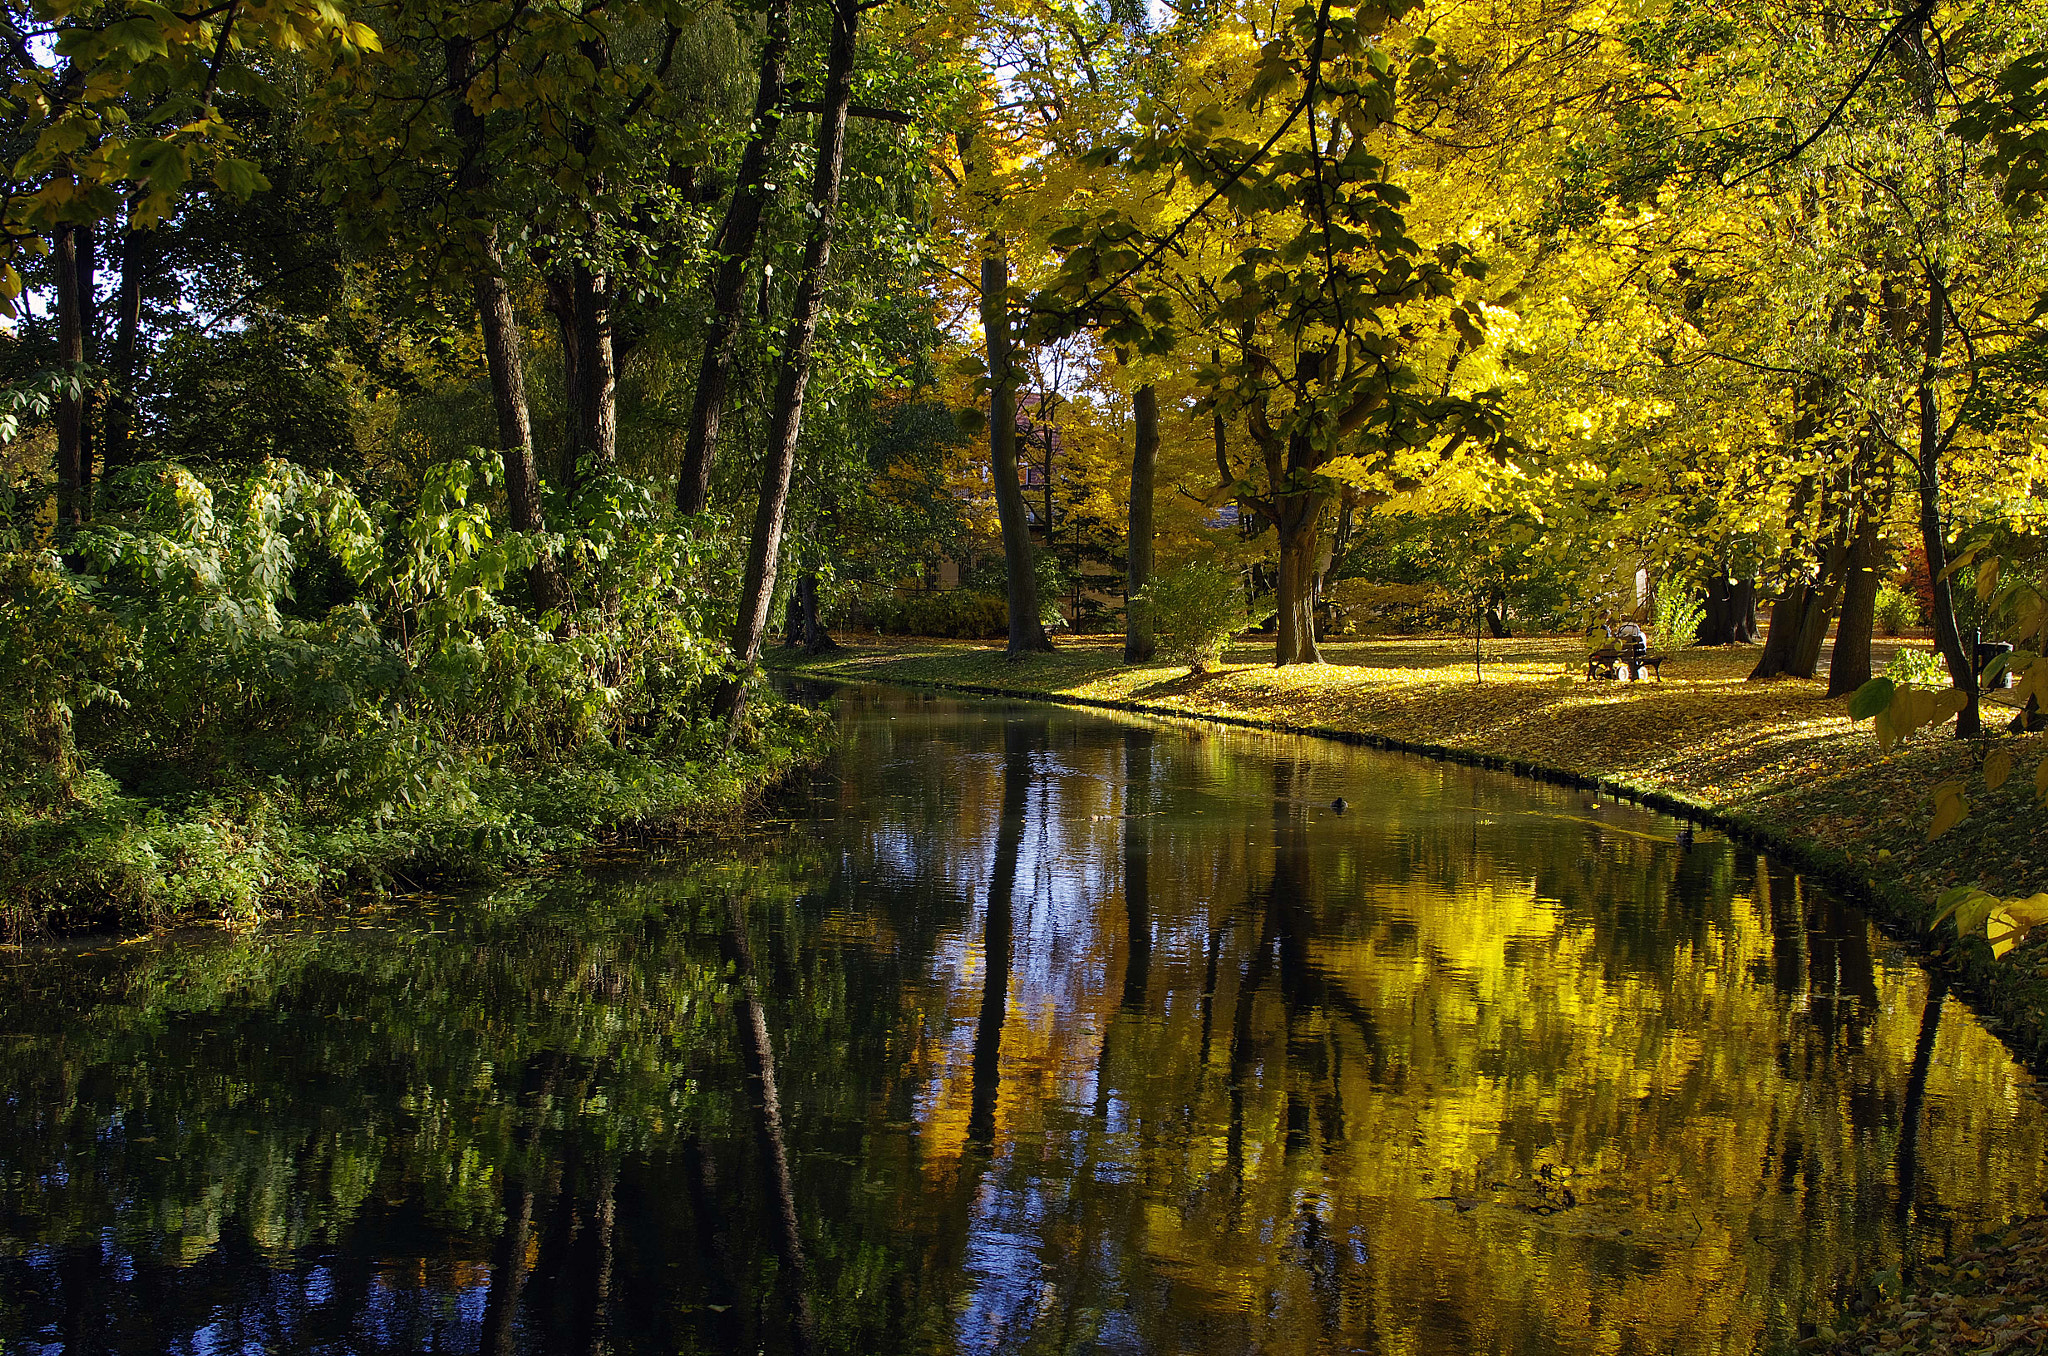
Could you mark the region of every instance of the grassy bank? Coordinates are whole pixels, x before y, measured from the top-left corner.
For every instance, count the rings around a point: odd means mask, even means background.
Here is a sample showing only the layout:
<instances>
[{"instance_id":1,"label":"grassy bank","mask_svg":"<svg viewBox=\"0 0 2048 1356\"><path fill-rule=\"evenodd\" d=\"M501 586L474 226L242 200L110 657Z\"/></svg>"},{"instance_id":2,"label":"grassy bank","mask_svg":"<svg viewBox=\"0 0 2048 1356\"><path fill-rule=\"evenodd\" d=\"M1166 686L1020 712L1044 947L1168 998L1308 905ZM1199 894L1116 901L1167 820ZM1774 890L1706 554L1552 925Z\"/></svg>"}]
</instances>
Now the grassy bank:
<instances>
[{"instance_id":1,"label":"grassy bank","mask_svg":"<svg viewBox=\"0 0 2048 1356\"><path fill-rule=\"evenodd\" d=\"M1867 723L1854 723L1818 681L1747 682L1754 649L1691 650L1672 657L1660 682L1621 684L1584 678L1585 643L1575 636L1485 641L1476 677L1471 639L1389 638L1325 643L1326 665L1273 668L1268 644L1236 645L1218 671L1200 676L1173 664L1124 665L1120 639L1075 637L1054 653L1011 663L988 645L938 641L852 647L801 666L816 675L943 686L1247 724L1370 742L1602 787L1718 826L1772 847L1804 869L1866 896L1898 930L1922 933L1937 893L1953 884L1976 883L2005 896L2048 890L2048 813L2033 801L2030 771L2048 751L2048 735L2000 739L2023 770L1994 793L1972 774L1983 750L1925 730L1882 755ZM1929 939L1987 1005L2012 1047L2035 1063L2048 1058L2048 978L2023 958L1994 963L1980 941L1957 946L1945 935ZM1973 810L1958 828L1929 842L1930 789L1942 781L1969 777Z\"/></svg>"},{"instance_id":2,"label":"grassy bank","mask_svg":"<svg viewBox=\"0 0 2048 1356\"><path fill-rule=\"evenodd\" d=\"M819 718L798 708L761 704L768 712L748 744L730 749L709 733L690 750L655 753L594 742L565 752L558 760L467 769L458 786L438 786L385 817L352 816L299 781L231 777L201 788L152 786L146 777L127 784L98 771L81 779L75 794L54 805L0 801L0 942L99 928L130 932L212 920L249 921L353 895L481 883L517 875L619 841L667 840L731 824L791 771L815 762L827 742Z\"/></svg>"}]
</instances>

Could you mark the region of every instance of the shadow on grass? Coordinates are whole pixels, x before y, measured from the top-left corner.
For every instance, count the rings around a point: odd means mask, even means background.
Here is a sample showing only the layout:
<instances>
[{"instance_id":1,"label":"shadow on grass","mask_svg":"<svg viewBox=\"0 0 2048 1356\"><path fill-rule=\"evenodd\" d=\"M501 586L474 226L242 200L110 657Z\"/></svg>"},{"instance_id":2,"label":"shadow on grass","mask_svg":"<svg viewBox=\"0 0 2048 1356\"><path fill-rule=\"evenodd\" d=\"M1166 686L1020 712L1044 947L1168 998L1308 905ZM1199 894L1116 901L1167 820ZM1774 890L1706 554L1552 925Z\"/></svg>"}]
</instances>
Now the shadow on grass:
<instances>
[{"instance_id":1,"label":"shadow on grass","mask_svg":"<svg viewBox=\"0 0 2048 1356\"><path fill-rule=\"evenodd\" d=\"M1129 695L1132 700L1144 700L1172 696L1190 696L1198 693L1205 687L1227 676L1226 672L1220 669L1202 673L1191 671L1176 677L1162 679L1131 690Z\"/></svg>"}]
</instances>

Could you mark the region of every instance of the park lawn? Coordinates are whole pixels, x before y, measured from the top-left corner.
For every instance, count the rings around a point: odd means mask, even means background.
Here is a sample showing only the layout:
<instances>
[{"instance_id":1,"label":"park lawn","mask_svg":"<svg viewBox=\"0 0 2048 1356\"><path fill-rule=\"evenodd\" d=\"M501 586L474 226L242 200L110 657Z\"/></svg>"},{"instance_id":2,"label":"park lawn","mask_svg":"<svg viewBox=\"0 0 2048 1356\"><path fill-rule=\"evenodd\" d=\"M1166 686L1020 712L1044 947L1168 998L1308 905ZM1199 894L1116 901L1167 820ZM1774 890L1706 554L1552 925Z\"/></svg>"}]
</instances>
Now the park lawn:
<instances>
[{"instance_id":1,"label":"park lawn","mask_svg":"<svg viewBox=\"0 0 2048 1356\"><path fill-rule=\"evenodd\" d=\"M1931 912L1930 900L1949 884L1972 883L2006 896L2048 889L2048 812L2033 800L2033 770L2048 751L2048 734L1996 740L2016 755L2018 769L2001 790L1989 793L1974 769L1984 750L1925 730L1882 755L1867 722L1853 722L1820 680L1746 681L1758 653L1751 647L1682 650L1665 663L1662 682L1618 683L1585 677L1588 642L1574 635L1484 641L1476 677L1470 636L1338 639L1322 643L1328 664L1274 668L1268 642L1236 644L1216 672L1200 676L1177 664L1124 665L1119 637L1063 637L1056 653L1007 662L1000 648L978 642L872 639L802 665L805 672L847 678L943 685L1114 705L1169 715L1231 718L1291 729L1373 737L1432 751L1590 779L1684 808L1802 850L1865 888L1888 895L1902 922L1917 922ZM1967 779L1972 810L1959 827L1929 842L1930 789L1948 779ZM1986 727L2002 730L2009 713L1987 704ZM1903 643L1879 641L1878 664Z\"/></svg>"}]
</instances>

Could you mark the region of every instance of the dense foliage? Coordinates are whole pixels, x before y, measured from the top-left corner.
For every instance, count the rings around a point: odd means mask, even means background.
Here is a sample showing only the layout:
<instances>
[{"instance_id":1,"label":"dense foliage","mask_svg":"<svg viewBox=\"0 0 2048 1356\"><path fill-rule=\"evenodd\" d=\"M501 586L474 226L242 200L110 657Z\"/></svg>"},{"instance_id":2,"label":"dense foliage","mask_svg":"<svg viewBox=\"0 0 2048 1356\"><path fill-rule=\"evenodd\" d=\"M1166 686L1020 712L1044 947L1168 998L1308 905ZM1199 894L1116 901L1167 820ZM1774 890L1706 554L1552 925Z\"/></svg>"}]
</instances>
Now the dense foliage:
<instances>
[{"instance_id":1,"label":"dense foliage","mask_svg":"<svg viewBox=\"0 0 2048 1356\"><path fill-rule=\"evenodd\" d=\"M1924 624L1954 696L1930 712L1973 739L2002 733L1985 684L2013 676L2020 732L2040 725L2048 680L2041 409L2048 257L2039 156L2048 14L1965 2L1880 12L1733 3L1396 0L1351 7L875 4L271 0L191 11L127 0L0 0L8 82L0 95L0 464L10 860L25 900L48 900L76 852L137 882L230 877L228 847L188 873L156 838L214 826L221 843L407 834L404 851L322 841L290 887L243 866L236 901L307 890L342 861L445 867L531 855L557 825L663 820L707 786L756 782L787 745L757 678L776 634L816 652L845 624L1007 639L1012 657L1117 621L1160 561L1199 561L1271 629L1277 663L1316 663L1321 635L1369 630L1574 631L1633 615L1663 646L1763 642L1754 676L1815 679L1880 711L1870 635ZM2015 647L1986 678L1978 637ZM1139 608L1126 648L1149 652Z\"/></svg>"}]
</instances>

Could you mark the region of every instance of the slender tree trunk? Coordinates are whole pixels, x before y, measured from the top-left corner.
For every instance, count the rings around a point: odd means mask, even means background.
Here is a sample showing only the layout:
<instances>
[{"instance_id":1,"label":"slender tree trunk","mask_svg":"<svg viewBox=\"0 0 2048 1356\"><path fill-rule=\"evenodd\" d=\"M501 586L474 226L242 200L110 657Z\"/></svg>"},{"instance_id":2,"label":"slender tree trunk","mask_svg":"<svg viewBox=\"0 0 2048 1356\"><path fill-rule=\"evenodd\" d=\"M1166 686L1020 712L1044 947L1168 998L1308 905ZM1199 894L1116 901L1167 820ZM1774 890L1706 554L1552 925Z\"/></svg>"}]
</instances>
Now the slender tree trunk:
<instances>
[{"instance_id":1,"label":"slender tree trunk","mask_svg":"<svg viewBox=\"0 0 2048 1356\"><path fill-rule=\"evenodd\" d=\"M1154 622L1150 603L1133 597L1150 583L1153 563L1153 522L1155 477L1159 440L1158 404L1155 386L1149 383L1140 386L1134 396L1135 434L1128 515L1125 662L1132 663L1148 662L1155 654Z\"/></svg>"},{"instance_id":2,"label":"slender tree trunk","mask_svg":"<svg viewBox=\"0 0 2048 1356\"><path fill-rule=\"evenodd\" d=\"M1927 273L1928 295L1922 366L1918 389L1919 433L1916 461L1920 528L1933 591L1933 627L1936 644L1946 663L1953 686L1964 693L1968 703L1957 719L1958 738L1975 738L1981 731L1980 694L1974 654L1968 653L1961 636L1955 612L1940 500L1939 470L1942 451L1938 397L1935 385L1946 346L1947 289L1944 278L1932 267Z\"/></svg>"},{"instance_id":3,"label":"slender tree trunk","mask_svg":"<svg viewBox=\"0 0 2048 1356\"><path fill-rule=\"evenodd\" d=\"M709 321L676 490L678 506L686 513L700 513L706 506L718 439L732 373L746 268L757 241L766 195L767 160L782 121L786 90L786 60L790 37L791 0L775 0L769 9L751 133L743 152L727 210L713 243L721 259L713 279Z\"/></svg>"},{"instance_id":4,"label":"slender tree trunk","mask_svg":"<svg viewBox=\"0 0 2048 1356\"><path fill-rule=\"evenodd\" d=\"M145 275L154 258L153 237L148 233L131 227L123 234L120 283L116 302L115 329L111 363L111 389L105 419L103 474L134 463L137 457L137 411L135 389L140 366L140 314Z\"/></svg>"},{"instance_id":5,"label":"slender tree trunk","mask_svg":"<svg viewBox=\"0 0 2048 1356\"><path fill-rule=\"evenodd\" d=\"M98 236L93 224L81 224L77 229L76 305L79 318L81 356L85 362L98 362L97 306ZM91 518L95 482L96 428L99 401L98 385L87 386L80 398L78 463L80 468L80 504L84 517Z\"/></svg>"},{"instance_id":6,"label":"slender tree trunk","mask_svg":"<svg viewBox=\"0 0 2048 1356\"><path fill-rule=\"evenodd\" d=\"M542 533L545 526L524 375L523 344L515 307L506 280L497 227L482 223L473 232L472 284L491 385L511 528L526 535ZM452 86L451 123L464 148L458 184L470 210L481 214L488 177L484 124L467 99L473 73L473 44L463 37L447 41L445 55ZM528 575L535 608L544 612L563 606L567 594L554 557L543 554Z\"/></svg>"},{"instance_id":7,"label":"slender tree trunk","mask_svg":"<svg viewBox=\"0 0 2048 1356\"><path fill-rule=\"evenodd\" d=\"M57 441L58 507L60 531L67 531L85 522L90 467L84 463L84 401L67 390L56 406ZM65 368L66 381L74 380L78 366L84 363L84 319L80 305L80 226L66 223L55 228L55 246L59 323L59 363Z\"/></svg>"},{"instance_id":8,"label":"slender tree trunk","mask_svg":"<svg viewBox=\"0 0 2048 1356\"><path fill-rule=\"evenodd\" d=\"M1009 267L1006 242L992 235L986 243L981 265L981 316L986 338L991 385L989 430L992 474L1008 577L1009 636L1007 652L1010 659L1054 649L1042 623L1027 515L1018 474L1017 427L1014 360L1007 302Z\"/></svg>"},{"instance_id":9,"label":"slender tree trunk","mask_svg":"<svg viewBox=\"0 0 2048 1356\"><path fill-rule=\"evenodd\" d=\"M722 686L715 706L721 716L737 716L744 698L745 682L757 661L774 594L778 561L811 361L811 354L831 253L839 196L860 8L851 0L841 0L835 13L811 198L814 214L792 314L779 361L773 419L764 466L763 484L731 647L740 672Z\"/></svg>"},{"instance_id":10,"label":"slender tree trunk","mask_svg":"<svg viewBox=\"0 0 2048 1356\"><path fill-rule=\"evenodd\" d=\"M1876 597L1881 580L1878 571L1884 555L1879 509L1867 502L1861 506L1857 530L1849 562L1831 662L1828 696L1835 697L1851 694L1872 678L1872 635L1874 627Z\"/></svg>"}]
</instances>

